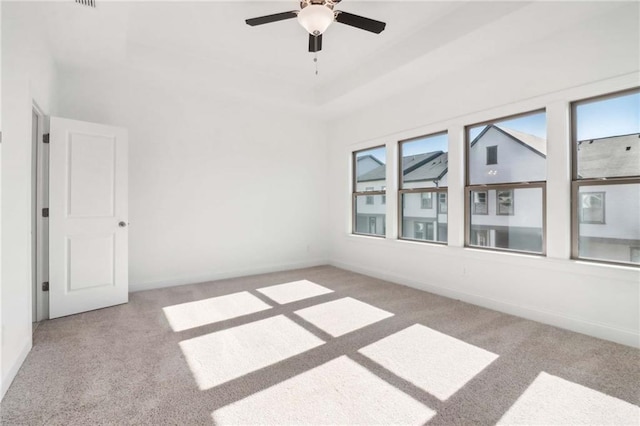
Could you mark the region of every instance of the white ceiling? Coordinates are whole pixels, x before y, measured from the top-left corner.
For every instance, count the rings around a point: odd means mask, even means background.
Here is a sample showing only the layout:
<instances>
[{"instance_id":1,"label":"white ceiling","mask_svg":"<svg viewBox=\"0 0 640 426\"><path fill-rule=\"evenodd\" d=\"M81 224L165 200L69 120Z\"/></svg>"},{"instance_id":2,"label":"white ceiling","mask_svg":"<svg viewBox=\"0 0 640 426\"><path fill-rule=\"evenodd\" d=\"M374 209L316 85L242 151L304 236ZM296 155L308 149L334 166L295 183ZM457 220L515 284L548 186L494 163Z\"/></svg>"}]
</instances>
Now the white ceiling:
<instances>
[{"instance_id":1,"label":"white ceiling","mask_svg":"<svg viewBox=\"0 0 640 426\"><path fill-rule=\"evenodd\" d=\"M345 0L335 8L387 22L386 31L378 35L335 23L325 32L322 51L318 55L319 76L314 73L313 55L307 52L307 34L294 19L255 27L245 25L244 19L299 8L296 1L279 1L113 2L97 0L97 9L86 8L69 1L41 4L40 9L55 59L60 66L93 70L120 70L137 73L165 84L188 84L200 91L227 92L240 96L315 111L344 111L432 79L463 66L503 54L531 41L548 37L568 26L616 8L629 7L630 3L600 2L556 2L366 1Z\"/></svg>"}]
</instances>

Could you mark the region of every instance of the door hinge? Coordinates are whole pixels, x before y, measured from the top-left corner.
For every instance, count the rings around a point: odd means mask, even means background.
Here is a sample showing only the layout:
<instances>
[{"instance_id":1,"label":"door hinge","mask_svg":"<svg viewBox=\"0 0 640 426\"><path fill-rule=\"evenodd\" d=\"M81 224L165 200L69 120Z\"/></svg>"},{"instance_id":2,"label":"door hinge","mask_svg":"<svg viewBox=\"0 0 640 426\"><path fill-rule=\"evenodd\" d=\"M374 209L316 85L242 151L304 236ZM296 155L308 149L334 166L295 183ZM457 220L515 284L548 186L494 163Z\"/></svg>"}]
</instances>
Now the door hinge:
<instances>
[{"instance_id":1,"label":"door hinge","mask_svg":"<svg viewBox=\"0 0 640 426\"><path fill-rule=\"evenodd\" d=\"M49 282L43 282L42 285L42 291L49 291Z\"/></svg>"},{"instance_id":2,"label":"door hinge","mask_svg":"<svg viewBox=\"0 0 640 426\"><path fill-rule=\"evenodd\" d=\"M47 218L49 217L49 208L43 208L42 211L42 217Z\"/></svg>"},{"instance_id":3,"label":"door hinge","mask_svg":"<svg viewBox=\"0 0 640 426\"><path fill-rule=\"evenodd\" d=\"M48 144L50 143L50 135L49 133L45 133L44 135L43 133L43 143Z\"/></svg>"}]
</instances>

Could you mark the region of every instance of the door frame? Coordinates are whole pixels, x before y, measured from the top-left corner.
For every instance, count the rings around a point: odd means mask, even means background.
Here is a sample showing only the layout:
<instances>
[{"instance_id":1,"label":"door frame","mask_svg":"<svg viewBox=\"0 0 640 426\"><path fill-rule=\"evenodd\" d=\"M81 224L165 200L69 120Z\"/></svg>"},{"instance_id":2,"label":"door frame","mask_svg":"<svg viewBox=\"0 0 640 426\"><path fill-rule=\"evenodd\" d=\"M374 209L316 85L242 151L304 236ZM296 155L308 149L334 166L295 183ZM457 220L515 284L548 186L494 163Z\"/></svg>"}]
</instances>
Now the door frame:
<instances>
[{"instance_id":1,"label":"door frame","mask_svg":"<svg viewBox=\"0 0 640 426\"><path fill-rule=\"evenodd\" d=\"M36 115L38 120L37 129L37 137L35 143L32 147L32 189L35 193L35 204L32 198L32 232L36 234L31 243L35 242L35 248L31 249L32 264L35 269L35 274L32 273L31 287L32 293L32 304L35 299L35 323L49 318L48 292L43 291L42 283L48 280L48 226L47 219L42 216L42 209L48 205L48 145L43 143L44 136L48 131L48 121L46 116L35 100L32 101L32 110Z\"/></svg>"}]
</instances>

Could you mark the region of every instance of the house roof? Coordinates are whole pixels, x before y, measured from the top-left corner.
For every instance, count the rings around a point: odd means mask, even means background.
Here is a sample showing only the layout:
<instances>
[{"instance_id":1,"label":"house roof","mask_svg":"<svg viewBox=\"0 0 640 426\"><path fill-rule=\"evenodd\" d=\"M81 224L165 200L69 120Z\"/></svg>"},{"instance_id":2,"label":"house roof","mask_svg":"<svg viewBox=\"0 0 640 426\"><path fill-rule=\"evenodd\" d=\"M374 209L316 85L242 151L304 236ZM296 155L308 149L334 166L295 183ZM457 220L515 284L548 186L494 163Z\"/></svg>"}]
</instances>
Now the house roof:
<instances>
[{"instance_id":1,"label":"house roof","mask_svg":"<svg viewBox=\"0 0 640 426\"><path fill-rule=\"evenodd\" d=\"M429 161L409 172L404 174L404 182L439 180L447 173L448 167L448 153L440 153L439 155Z\"/></svg>"},{"instance_id":2,"label":"house roof","mask_svg":"<svg viewBox=\"0 0 640 426\"><path fill-rule=\"evenodd\" d=\"M386 177L386 165L384 164L364 173L358 177L357 181L360 182L371 181L384 180Z\"/></svg>"},{"instance_id":3,"label":"house roof","mask_svg":"<svg viewBox=\"0 0 640 426\"><path fill-rule=\"evenodd\" d=\"M590 140L578 141L578 173L580 178L625 176L632 176L640 174L640 133L625 135Z\"/></svg>"},{"instance_id":4,"label":"house roof","mask_svg":"<svg viewBox=\"0 0 640 426\"><path fill-rule=\"evenodd\" d=\"M499 129L536 151L540 154L546 157L547 149L547 143L546 139L541 138L537 136L508 128L501 126L494 126Z\"/></svg>"},{"instance_id":5,"label":"house roof","mask_svg":"<svg viewBox=\"0 0 640 426\"><path fill-rule=\"evenodd\" d=\"M442 151L435 151L427 153L403 157L403 174L405 175L410 172L419 168L431 160L442 154ZM358 182L384 180L386 177L386 168L384 164L363 174L358 178Z\"/></svg>"}]
</instances>

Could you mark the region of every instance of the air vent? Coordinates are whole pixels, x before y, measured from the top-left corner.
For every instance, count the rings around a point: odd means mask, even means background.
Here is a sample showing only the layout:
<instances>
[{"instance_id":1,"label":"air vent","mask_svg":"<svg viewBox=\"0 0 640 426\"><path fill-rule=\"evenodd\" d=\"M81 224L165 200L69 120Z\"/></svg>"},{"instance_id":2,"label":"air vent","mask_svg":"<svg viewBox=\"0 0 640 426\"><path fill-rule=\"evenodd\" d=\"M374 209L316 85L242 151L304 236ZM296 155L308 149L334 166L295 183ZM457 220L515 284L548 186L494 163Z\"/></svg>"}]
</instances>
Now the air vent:
<instances>
[{"instance_id":1,"label":"air vent","mask_svg":"<svg viewBox=\"0 0 640 426\"><path fill-rule=\"evenodd\" d=\"M75 2L81 5L94 8L96 7L96 0L75 0Z\"/></svg>"}]
</instances>

